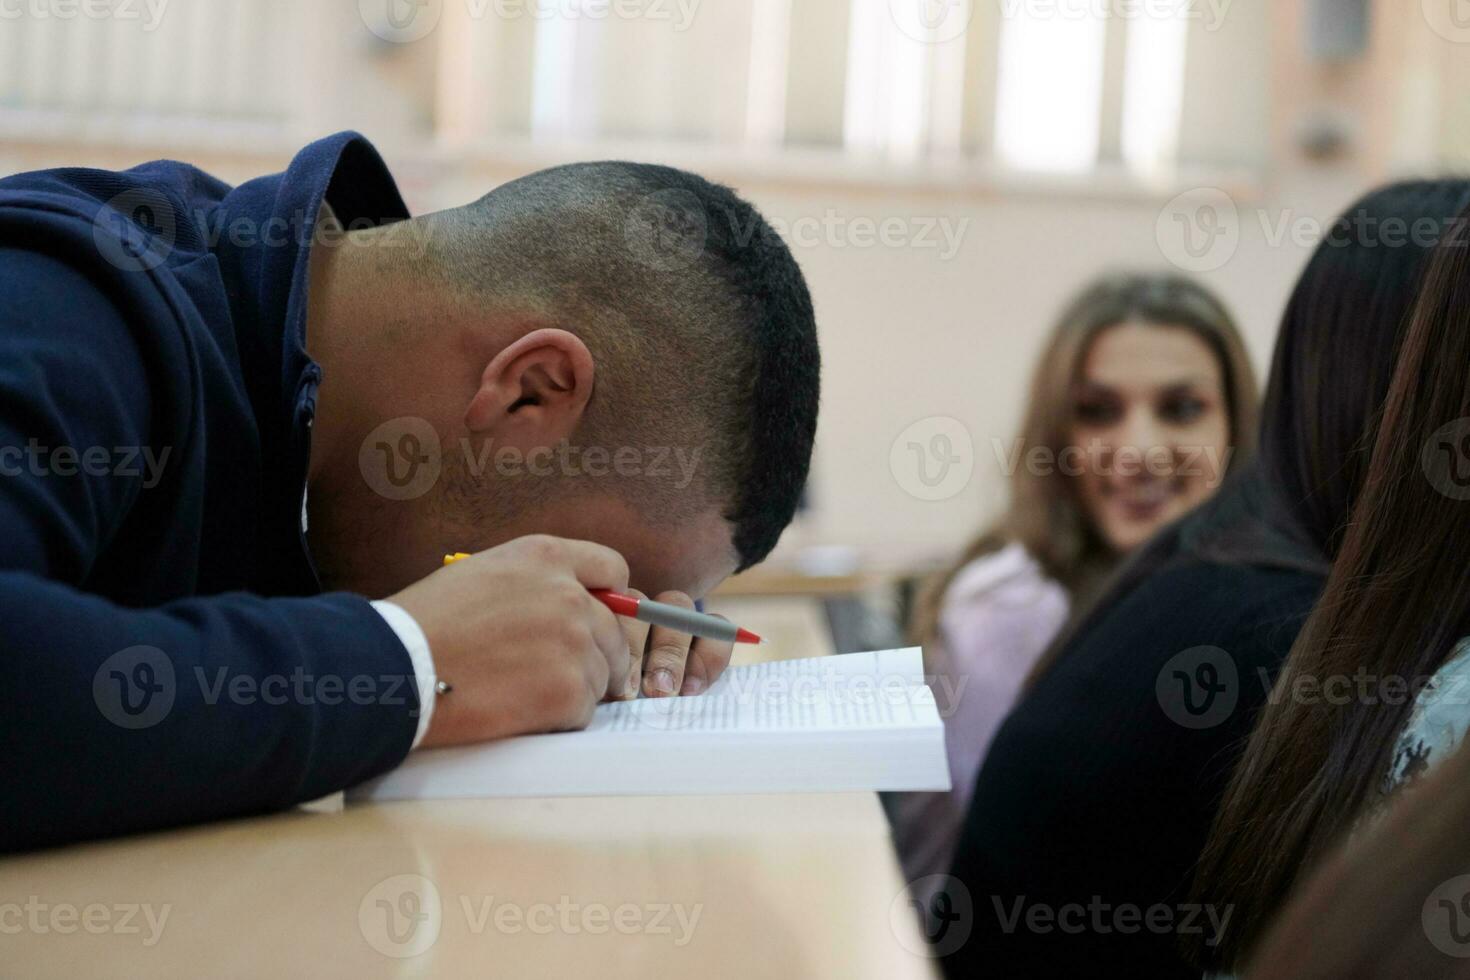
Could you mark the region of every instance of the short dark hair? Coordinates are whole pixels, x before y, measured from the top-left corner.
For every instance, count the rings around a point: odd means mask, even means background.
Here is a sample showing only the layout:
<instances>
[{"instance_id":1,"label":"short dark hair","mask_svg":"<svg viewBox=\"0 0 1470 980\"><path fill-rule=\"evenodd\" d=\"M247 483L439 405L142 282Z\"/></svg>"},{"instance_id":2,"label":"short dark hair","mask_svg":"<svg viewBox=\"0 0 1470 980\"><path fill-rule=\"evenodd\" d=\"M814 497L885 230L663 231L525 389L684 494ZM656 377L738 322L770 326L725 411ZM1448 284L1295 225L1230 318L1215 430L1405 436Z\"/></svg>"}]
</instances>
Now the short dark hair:
<instances>
[{"instance_id":1,"label":"short dark hair","mask_svg":"<svg viewBox=\"0 0 1470 980\"><path fill-rule=\"evenodd\" d=\"M580 438L604 446L640 439L644 445L709 447L694 492L645 483L629 489L629 499L647 511L675 517L717 502L735 527L733 540L742 570L768 556L795 512L809 469L817 421L820 361L813 306L804 277L789 249L755 208L728 187L671 167L615 161L562 165L507 183L468 206L439 214L429 253L453 289L469 289L476 299L549 317L580 336L598 362L598 375Z\"/></svg>"}]
</instances>

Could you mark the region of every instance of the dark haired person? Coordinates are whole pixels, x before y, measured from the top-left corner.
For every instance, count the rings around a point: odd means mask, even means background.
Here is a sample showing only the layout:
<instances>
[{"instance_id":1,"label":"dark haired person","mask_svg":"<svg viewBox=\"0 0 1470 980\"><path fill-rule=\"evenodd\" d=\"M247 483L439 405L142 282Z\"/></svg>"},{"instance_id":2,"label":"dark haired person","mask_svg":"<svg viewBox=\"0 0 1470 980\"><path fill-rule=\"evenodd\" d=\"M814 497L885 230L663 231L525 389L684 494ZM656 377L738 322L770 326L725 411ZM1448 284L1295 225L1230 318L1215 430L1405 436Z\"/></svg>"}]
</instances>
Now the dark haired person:
<instances>
[{"instance_id":1,"label":"dark haired person","mask_svg":"<svg viewBox=\"0 0 1470 980\"><path fill-rule=\"evenodd\" d=\"M281 808L338 790L397 765L412 748L582 726L602 698L700 692L725 666L730 647L656 630L646 638L589 597L586 587L630 587L684 604L766 555L792 516L809 463L817 413L819 360L811 300L795 260L749 205L728 189L669 168L612 162L553 168L507 184L467 206L411 219L380 156L362 137L347 132L305 146L284 172L231 187L188 165L159 161L118 173L69 168L0 179L0 630L0 702L6 711L0 849L23 848ZM452 551L479 551L473 559L439 568Z\"/></svg>"},{"instance_id":2,"label":"dark haired person","mask_svg":"<svg viewBox=\"0 0 1470 980\"><path fill-rule=\"evenodd\" d=\"M1470 202L1470 181L1435 181L1396 184L1363 197L1332 225L1299 280L1285 311L1268 382L1257 459L1192 515L1162 532L1125 565L1103 599L1043 657L1025 695L996 735L981 771L952 870L951 890L968 889L973 919L970 938L945 960L953 977L984 971L1011 978L1071 975L1199 976L1183 957L1181 938L1214 939L1230 925L1231 908L1193 906L1189 881L1235 759L1276 672L1317 598L1363 479L1375 424L1388 387L1404 324L1434 242L1421 233L1388 247L1378 236L1387 223L1442 229Z\"/></svg>"},{"instance_id":3,"label":"dark haired person","mask_svg":"<svg viewBox=\"0 0 1470 980\"><path fill-rule=\"evenodd\" d=\"M1232 969L1245 960L1290 892L1339 840L1374 817L1387 798L1453 756L1470 728L1470 380L1470 240L1465 215L1437 252L1406 335L1364 482L1322 596L1293 648L1230 783L1199 869L1196 892L1202 900L1231 904L1240 910L1218 946L1190 944L1199 962L1215 969ZM1406 966L1398 975L1426 975ZM1463 860L1455 874L1470 872ZM1456 836L1464 838L1463 815Z\"/></svg>"}]
</instances>

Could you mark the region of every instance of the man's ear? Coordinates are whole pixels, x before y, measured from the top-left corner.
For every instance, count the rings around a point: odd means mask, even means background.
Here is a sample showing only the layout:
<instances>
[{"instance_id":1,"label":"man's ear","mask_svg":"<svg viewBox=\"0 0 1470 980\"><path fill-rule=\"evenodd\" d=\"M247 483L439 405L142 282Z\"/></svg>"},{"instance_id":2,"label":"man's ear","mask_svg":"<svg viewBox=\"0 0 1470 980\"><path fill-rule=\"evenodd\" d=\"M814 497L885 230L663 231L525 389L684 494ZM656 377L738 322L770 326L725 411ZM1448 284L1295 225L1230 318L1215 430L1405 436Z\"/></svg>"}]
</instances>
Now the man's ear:
<instances>
[{"instance_id":1,"label":"man's ear","mask_svg":"<svg viewBox=\"0 0 1470 980\"><path fill-rule=\"evenodd\" d=\"M485 367L478 387L466 410L464 422L471 433L494 437L503 445L516 446L524 450L549 445L570 437L583 416L593 388L594 362L590 352L580 338L565 330L548 328L531 331L501 350Z\"/></svg>"}]
</instances>

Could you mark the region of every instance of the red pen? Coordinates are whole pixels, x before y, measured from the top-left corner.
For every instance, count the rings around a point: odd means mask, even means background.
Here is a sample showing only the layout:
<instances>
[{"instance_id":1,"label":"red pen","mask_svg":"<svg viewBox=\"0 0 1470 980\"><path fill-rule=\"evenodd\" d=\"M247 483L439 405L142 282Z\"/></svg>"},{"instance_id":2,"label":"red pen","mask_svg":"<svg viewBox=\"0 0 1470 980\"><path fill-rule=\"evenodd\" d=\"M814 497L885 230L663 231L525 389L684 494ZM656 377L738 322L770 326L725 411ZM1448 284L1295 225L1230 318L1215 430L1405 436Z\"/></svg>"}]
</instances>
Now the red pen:
<instances>
[{"instance_id":1,"label":"red pen","mask_svg":"<svg viewBox=\"0 0 1470 980\"><path fill-rule=\"evenodd\" d=\"M621 593L607 589L588 589L591 594L610 609L614 614L673 629L693 635L736 643L759 644L765 642L760 636L718 617L672 605ZM471 556L465 552L445 556L443 564L448 565Z\"/></svg>"}]
</instances>

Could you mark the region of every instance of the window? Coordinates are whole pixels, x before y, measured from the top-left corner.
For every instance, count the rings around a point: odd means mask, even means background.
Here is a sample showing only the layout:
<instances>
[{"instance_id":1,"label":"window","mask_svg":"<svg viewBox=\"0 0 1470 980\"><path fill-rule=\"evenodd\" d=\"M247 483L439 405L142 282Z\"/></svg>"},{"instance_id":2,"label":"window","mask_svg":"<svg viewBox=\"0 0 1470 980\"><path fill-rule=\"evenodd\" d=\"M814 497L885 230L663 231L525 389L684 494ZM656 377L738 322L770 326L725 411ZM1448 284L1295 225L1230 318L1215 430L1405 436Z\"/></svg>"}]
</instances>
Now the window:
<instances>
[{"instance_id":1,"label":"window","mask_svg":"<svg viewBox=\"0 0 1470 980\"><path fill-rule=\"evenodd\" d=\"M1016 169L1056 172L1086 172L1098 163L1106 26L1106 19L1074 0L1059 0L1055 5L1005 4L1001 27L997 87L995 149L998 160Z\"/></svg>"}]
</instances>

